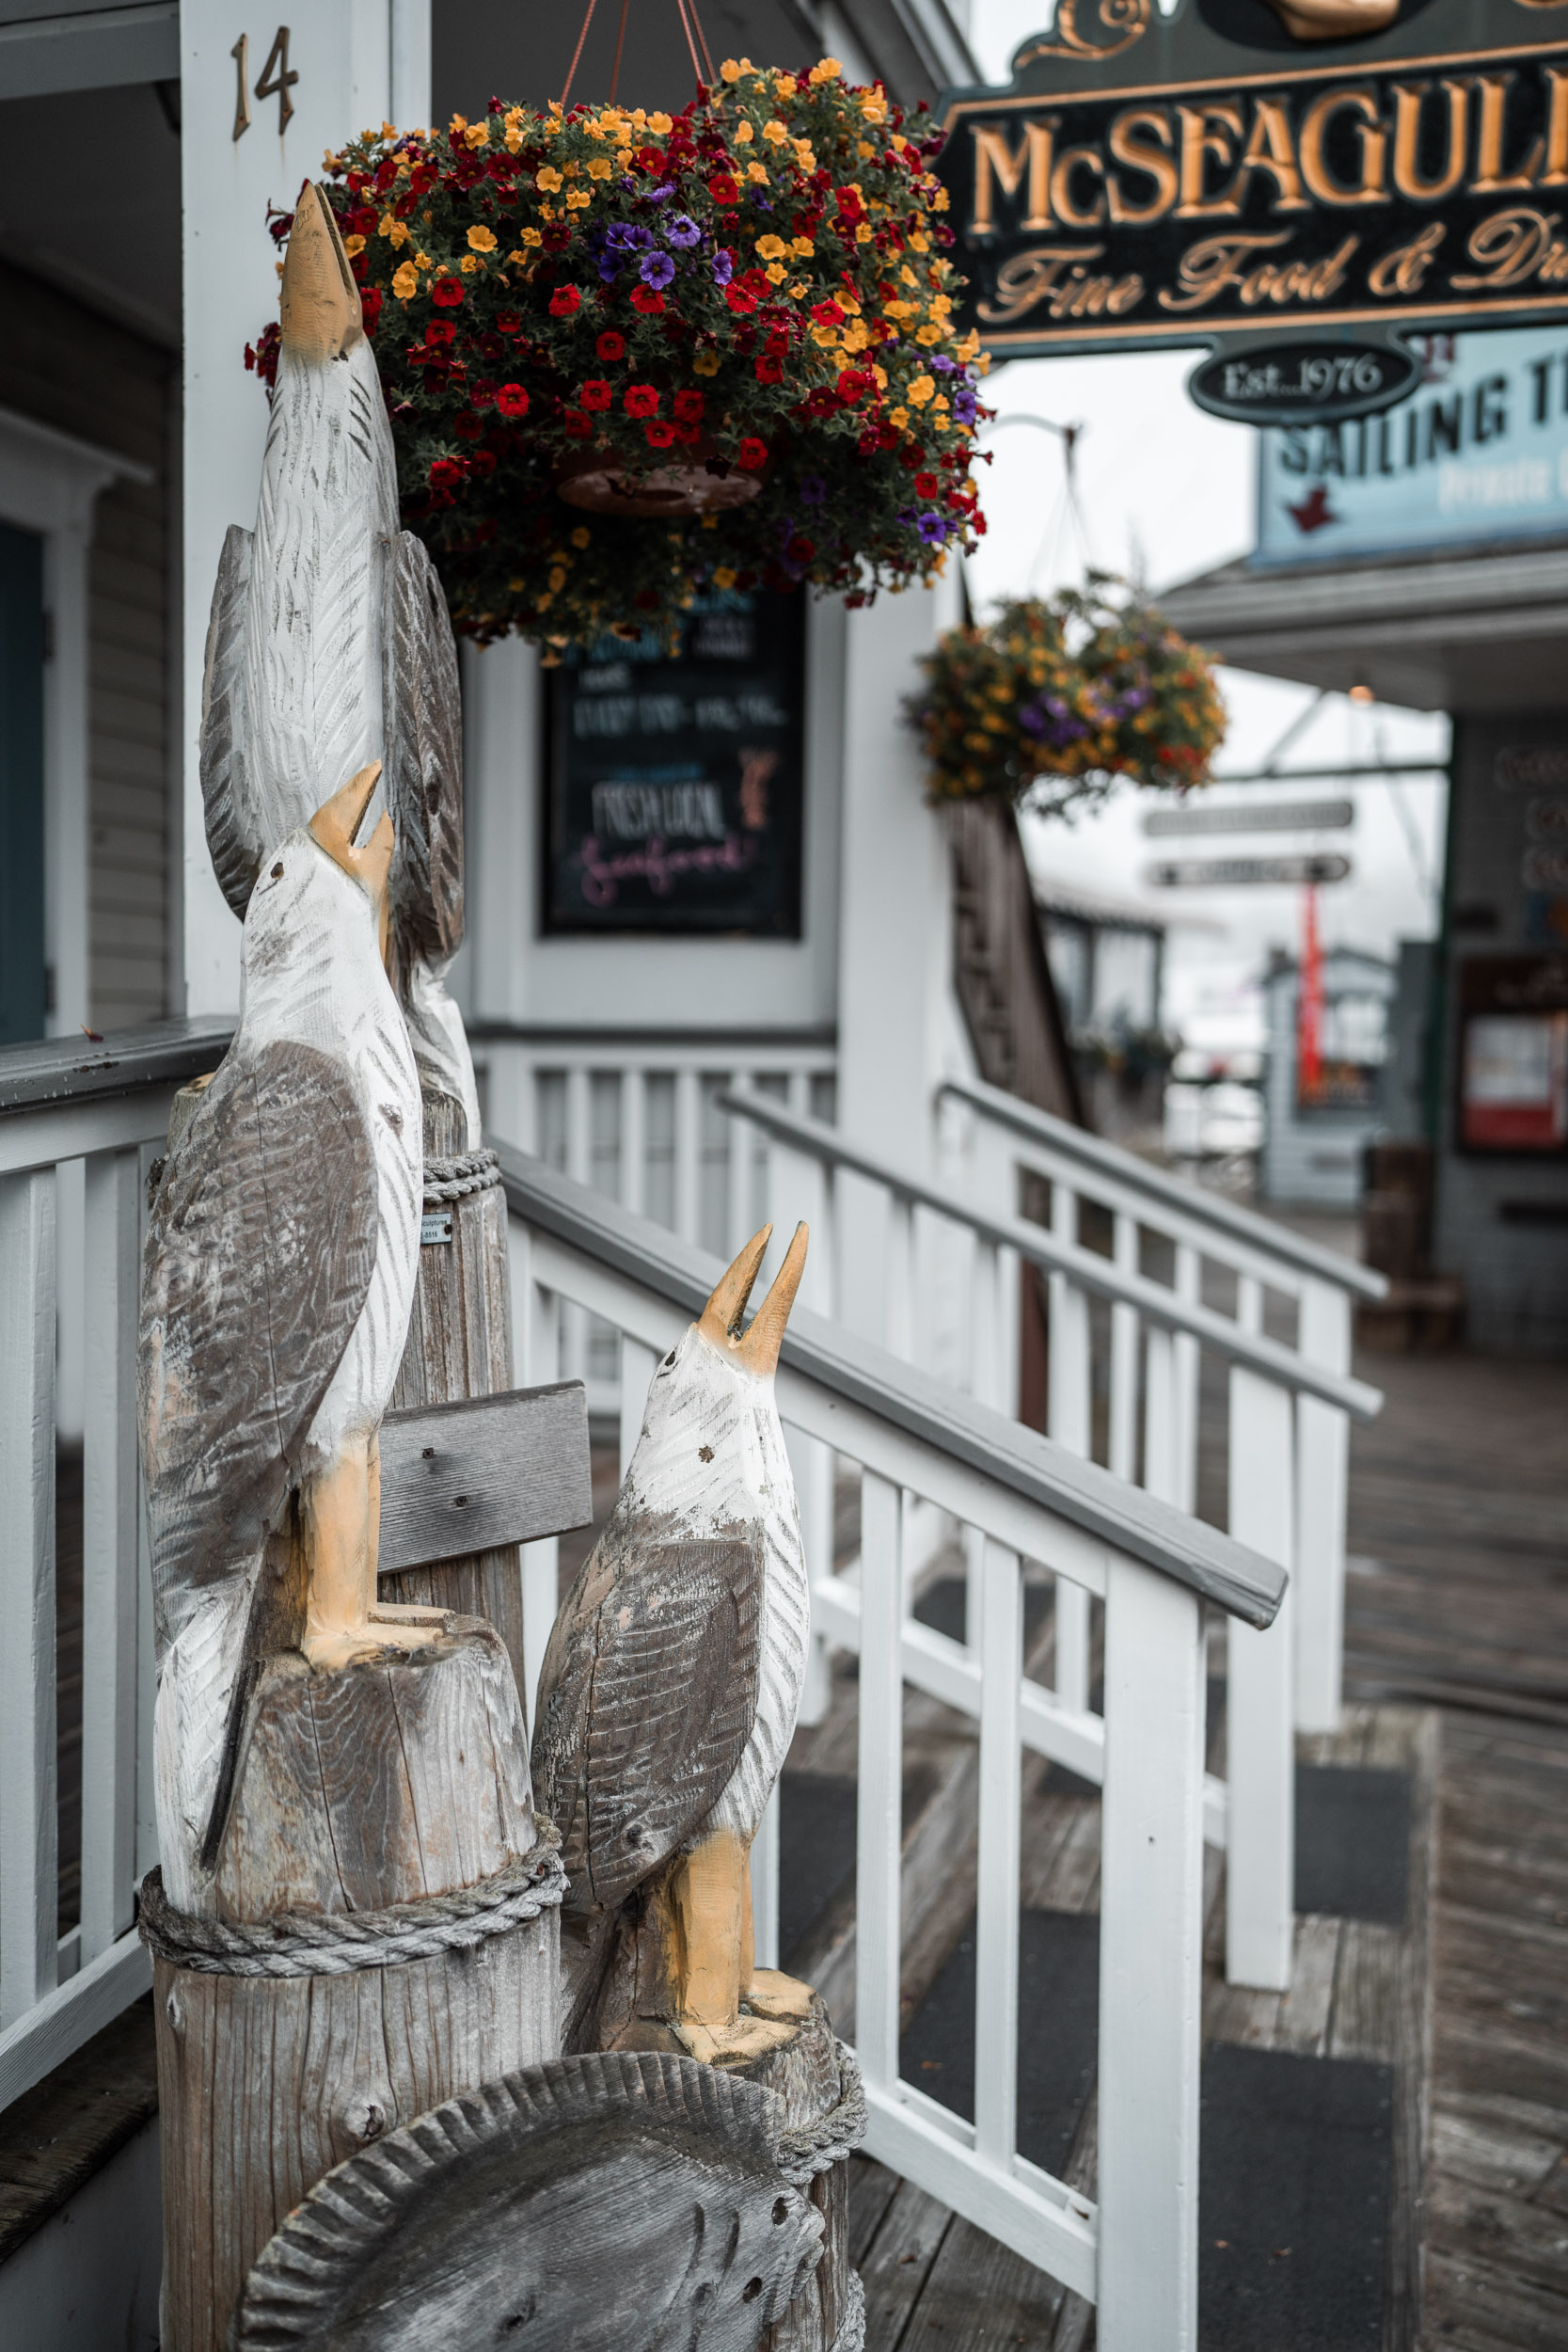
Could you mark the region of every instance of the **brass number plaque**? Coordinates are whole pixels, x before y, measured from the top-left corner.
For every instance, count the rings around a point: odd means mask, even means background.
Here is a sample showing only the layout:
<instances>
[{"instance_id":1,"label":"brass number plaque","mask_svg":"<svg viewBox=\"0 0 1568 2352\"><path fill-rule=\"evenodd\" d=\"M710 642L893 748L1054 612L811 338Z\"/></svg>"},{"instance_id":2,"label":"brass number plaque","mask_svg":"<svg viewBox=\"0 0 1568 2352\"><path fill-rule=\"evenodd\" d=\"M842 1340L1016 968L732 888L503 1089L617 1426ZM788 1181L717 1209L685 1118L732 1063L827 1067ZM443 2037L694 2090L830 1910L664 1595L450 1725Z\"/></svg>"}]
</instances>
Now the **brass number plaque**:
<instances>
[{"instance_id":1,"label":"brass number plaque","mask_svg":"<svg viewBox=\"0 0 1568 2352\"><path fill-rule=\"evenodd\" d=\"M288 92L300 77L289 65L290 27L279 24L254 91L258 100L277 96L279 101L279 136L284 133L295 109ZM247 89L248 57L248 37L242 33L230 53L236 63L236 103L232 136L236 142L250 126L252 119Z\"/></svg>"}]
</instances>

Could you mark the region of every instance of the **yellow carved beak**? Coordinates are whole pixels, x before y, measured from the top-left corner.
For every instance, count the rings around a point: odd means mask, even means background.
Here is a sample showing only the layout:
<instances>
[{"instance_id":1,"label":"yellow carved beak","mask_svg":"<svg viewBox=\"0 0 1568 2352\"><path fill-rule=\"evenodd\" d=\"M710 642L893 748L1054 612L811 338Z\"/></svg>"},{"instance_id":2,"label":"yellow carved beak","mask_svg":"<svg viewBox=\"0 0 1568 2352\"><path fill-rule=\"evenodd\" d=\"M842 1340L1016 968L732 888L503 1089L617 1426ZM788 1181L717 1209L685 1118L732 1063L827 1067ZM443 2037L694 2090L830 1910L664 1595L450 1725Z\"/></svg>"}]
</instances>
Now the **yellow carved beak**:
<instances>
[{"instance_id":1,"label":"yellow carved beak","mask_svg":"<svg viewBox=\"0 0 1568 2352\"><path fill-rule=\"evenodd\" d=\"M361 299L334 216L317 186L307 182L299 199L287 248L279 292L280 330L284 348L319 361L341 358L364 338Z\"/></svg>"},{"instance_id":2,"label":"yellow carved beak","mask_svg":"<svg viewBox=\"0 0 1568 2352\"><path fill-rule=\"evenodd\" d=\"M745 1245L714 1290L698 1321L698 1328L715 1345L738 1358L755 1377L767 1377L775 1370L784 1331L803 1271L809 1237L805 1223L799 1224L778 1275L749 1327L741 1335L739 1324L771 1237L772 1225L766 1226Z\"/></svg>"},{"instance_id":3,"label":"yellow carved beak","mask_svg":"<svg viewBox=\"0 0 1568 2352\"><path fill-rule=\"evenodd\" d=\"M342 789L317 810L309 821L309 833L331 859L364 886L375 906L384 930L387 923L387 884L396 839L389 816L384 811L370 838L362 847L355 847L355 835L365 815L381 772L381 761L374 761L356 774Z\"/></svg>"}]
</instances>

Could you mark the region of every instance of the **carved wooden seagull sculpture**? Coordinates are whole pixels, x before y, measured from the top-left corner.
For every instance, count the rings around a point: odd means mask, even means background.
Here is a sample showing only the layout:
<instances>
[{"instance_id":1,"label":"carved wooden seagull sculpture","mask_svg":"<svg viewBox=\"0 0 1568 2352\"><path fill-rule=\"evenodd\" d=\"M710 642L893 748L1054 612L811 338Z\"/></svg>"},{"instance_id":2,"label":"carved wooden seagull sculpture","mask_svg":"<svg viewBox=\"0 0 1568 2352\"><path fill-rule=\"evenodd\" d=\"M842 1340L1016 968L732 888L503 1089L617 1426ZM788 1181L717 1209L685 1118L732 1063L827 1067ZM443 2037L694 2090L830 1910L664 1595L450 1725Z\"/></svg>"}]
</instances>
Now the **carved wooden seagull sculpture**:
<instances>
[{"instance_id":1,"label":"carved wooden seagull sculpture","mask_svg":"<svg viewBox=\"0 0 1568 2352\"><path fill-rule=\"evenodd\" d=\"M158 1692L155 1717L157 1812L166 1891L180 1909L200 1911L230 1802L246 1699L263 1655L296 1646L321 1670L391 1645L422 1646L441 1613L377 1608L374 1578L379 1509L378 1431L404 1350L417 1276L422 1166L420 1093L412 1050L383 964L392 827L385 813L357 848L378 776L372 764L279 845L250 898L244 928L241 1011L233 1044L170 1151L152 1205L144 1258L138 1372L143 1454L151 1535Z\"/></svg>"},{"instance_id":2,"label":"carved wooden seagull sculpture","mask_svg":"<svg viewBox=\"0 0 1568 2352\"><path fill-rule=\"evenodd\" d=\"M396 461L373 354L364 332L360 298L331 210L319 190L308 183L294 215L280 286L281 342L255 532L231 525L221 556L207 640L200 761L208 841L221 888L240 918L275 845L309 818L324 782L335 785L375 759L384 762L384 794L397 837L389 883L397 986L423 1079L464 1104L469 1149L480 1141L477 1096L463 1025L443 978L463 934L461 712L455 644L440 583L421 541L398 528Z\"/></svg>"},{"instance_id":3,"label":"carved wooden seagull sculpture","mask_svg":"<svg viewBox=\"0 0 1568 2352\"><path fill-rule=\"evenodd\" d=\"M555 1622L542 1671L532 1757L536 1800L559 1824L569 1882L562 1939L575 1942L572 2033L592 2014L612 1955L618 1914L630 1897L649 1896L667 1916L669 2023L688 2051L707 2062L752 2056L787 2039L811 2008L811 1989L754 1964L748 1854L794 1731L804 1668L810 1605L797 1500L774 1397L774 1368L805 1260L808 1229L800 1225L765 1303L742 1335L739 1322L769 1243L770 1226L747 1244L652 1380L641 1433L609 1523Z\"/></svg>"}]
</instances>

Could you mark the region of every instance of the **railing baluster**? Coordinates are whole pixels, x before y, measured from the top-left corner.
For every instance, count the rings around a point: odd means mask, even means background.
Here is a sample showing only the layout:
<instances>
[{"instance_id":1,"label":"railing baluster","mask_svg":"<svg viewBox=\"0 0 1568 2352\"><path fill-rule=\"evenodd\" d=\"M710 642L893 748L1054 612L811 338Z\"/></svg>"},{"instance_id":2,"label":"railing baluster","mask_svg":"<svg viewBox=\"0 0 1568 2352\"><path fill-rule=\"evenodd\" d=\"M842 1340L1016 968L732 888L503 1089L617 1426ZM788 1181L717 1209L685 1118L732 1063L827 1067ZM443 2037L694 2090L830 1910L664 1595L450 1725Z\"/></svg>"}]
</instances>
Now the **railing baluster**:
<instances>
[{"instance_id":1,"label":"railing baluster","mask_svg":"<svg viewBox=\"0 0 1568 2352\"><path fill-rule=\"evenodd\" d=\"M98 1154L87 1162L85 1195L82 1860L81 1929L84 1964L113 1943L132 1923L135 1831L137 1668L137 1473L135 1351L138 1294L139 1153L134 1150Z\"/></svg>"},{"instance_id":2,"label":"railing baluster","mask_svg":"<svg viewBox=\"0 0 1568 2352\"><path fill-rule=\"evenodd\" d=\"M1231 1617L1227 1632L1227 1774L1228 1792L1227 1870L1227 1977L1230 1982L1274 1991L1289 1990L1293 1938L1294 1771L1291 1592L1288 1589L1272 1627L1261 1632ZM1238 1540L1291 1569L1293 1534L1293 1420L1290 1391L1240 1366L1230 1370L1228 1532ZM1240 1278L1237 1318L1251 1331L1261 1327L1261 1291L1253 1277Z\"/></svg>"},{"instance_id":3,"label":"railing baluster","mask_svg":"<svg viewBox=\"0 0 1568 2352\"><path fill-rule=\"evenodd\" d=\"M634 1214L644 1215L646 1131L645 1120L645 1073L638 1067L626 1067L622 1073L621 1120L622 1147L621 1167L621 1197L624 1205Z\"/></svg>"},{"instance_id":4,"label":"railing baluster","mask_svg":"<svg viewBox=\"0 0 1568 2352\"><path fill-rule=\"evenodd\" d=\"M1173 1339L1175 1410L1174 1456L1177 1485L1169 1499L1189 1514L1196 1510L1196 1493L1200 1360L1200 1343L1191 1333L1179 1333ZM1176 1247L1175 1291L1184 1304L1196 1306L1201 1301L1200 1252L1189 1245L1180 1242Z\"/></svg>"},{"instance_id":5,"label":"railing baluster","mask_svg":"<svg viewBox=\"0 0 1568 2352\"><path fill-rule=\"evenodd\" d=\"M768 1216L774 1229L769 1252L770 1266L780 1263L799 1220L806 1221L811 1237L798 1297L800 1306L824 1314L830 1311L832 1245L829 1175L817 1161L775 1143L767 1154ZM834 1457L831 1447L797 1429L785 1427L785 1444L796 1484L809 1587L832 1575L834 1565ZM832 1689L826 1645L819 1633L810 1637L799 1721L809 1728L826 1719ZM751 1130L743 1120L735 1121L736 1131L750 1145Z\"/></svg>"},{"instance_id":6,"label":"railing baluster","mask_svg":"<svg viewBox=\"0 0 1568 2352\"><path fill-rule=\"evenodd\" d=\"M1022 1593L1018 1554L987 1540L984 1550L979 1644L982 1679L979 1756L974 2092L975 2148L979 2155L1010 2171L1016 2140L1021 1807L1020 1698L1022 1671Z\"/></svg>"},{"instance_id":7,"label":"railing baluster","mask_svg":"<svg viewBox=\"0 0 1568 2352\"><path fill-rule=\"evenodd\" d=\"M1203 1842L1204 1664L1201 1608L1194 1593L1114 1552L1108 1561L1105 1621L1105 1756L1101 1842L1099 2106L1100 2289L1096 2337L1102 2352L1190 2352L1196 2343Z\"/></svg>"},{"instance_id":8,"label":"railing baluster","mask_svg":"<svg viewBox=\"0 0 1568 2352\"><path fill-rule=\"evenodd\" d=\"M726 1200L726 1236L723 1254L731 1258L742 1248L754 1230L751 1217L751 1179L753 1130L743 1119L732 1119L727 1121ZM744 1095L752 1090L751 1075L741 1072L727 1081L733 1091Z\"/></svg>"},{"instance_id":9,"label":"railing baluster","mask_svg":"<svg viewBox=\"0 0 1568 2352\"><path fill-rule=\"evenodd\" d=\"M700 1158L701 1154L699 1073L692 1068L680 1068L674 1077L674 1149L673 1191L675 1230L685 1240L695 1242L700 1239L701 1211Z\"/></svg>"},{"instance_id":10,"label":"railing baluster","mask_svg":"<svg viewBox=\"0 0 1568 2352\"><path fill-rule=\"evenodd\" d=\"M543 1289L533 1278L531 1235L517 1217L508 1217L508 1234L515 1375L523 1386L543 1386L560 1380L562 1303L558 1295ZM550 1536L524 1544L520 1549L524 1625L524 1702L528 1722L533 1726L540 1673L558 1606L559 1581L559 1537Z\"/></svg>"},{"instance_id":11,"label":"railing baluster","mask_svg":"<svg viewBox=\"0 0 1568 2352\"><path fill-rule=\"evenodd\" d=\"M1135 1473L1139 1319L1135 1308L1117 1302L1111 1309L1109 1441L1107 1464L1114 1475L1132 1481ZM1113 1241L1114 1263L1121 1272L1135 1275L1139 1272L1138 1227L1135 1218L1119 1212L1114 1217Z\"/></svg>"},{"instance_id":12,"label":"railing baluster","mask_svg":"<svg viewBox=\"0 0 1568 2352\"><path fill-rule=\"evenodd\" d=\"M1050 1332L1047 1418L1050 1437L1085 1459L1091 1454L1092 1399L1088 1298L1061 1274L1050 1276ZM1087 1710L1089 1690L1089 1597L1083 1588L1058 1576L1054 1588L1055 1691L1062 1705L1079 1711ZM1067 1184L1056 1182L1052 1190L1052 1232L1058 1239L1074 1244L1078 1238L1078 1200Z\"/></svg>"},{"instance_id":13,"label":"railing baluster","mask_svg":"<svg viewBox=\"0 0 1568 2352\"><path fill-rule=\"evenodd\" d=\"M1296 1621L1295 1722L1301 1731L1329 1733L1338 1727L1341 1693L1346 1521L1348 1498L1349 1421L1342 1408L1302 1395L1296 1401L1299 1489L1295 1561ZM1308 1279L1301 1295L1299 1342L1303 1356L1338 1373L1349 1372L1351 1362L1351 1302L1343 1290Z\"/></svg>"},{"instance_id":14,"label":"railing baluster","mask_svg":"<svg viewBox=\"0 0 1568 2352\"><path fill-rule=\"evenodd\" d=\"M779 1934L780 1788L775 1782L751 1850L750 1867L752 1912L754 1965L764 1968L776 1968L780 1965Z\"/></svg>"},{"instance_id":15,"label":"railing baluster","mask_svg":"<svg viewBox=\"0 0 1568 2352\"><path fill-rule=\"evenodd\" d=\"M855 2041L867 2084L891 2091L897 2080L900 2010L901 1884L902 1677L900 1655L902 1496L900 1486L867 1470L862 1478L862 1636L859 1692Z\"/></svg>"},{"instance_id":16,"label":"railing baluster","mask_svg":"<svg viewBox=\"0 0 1568 2352\"><path fill-rule=\"evenodd\" d=\"M55 1172L53 1167L0 1177L0 2031L56 1986L57 1865L55 1750Z\"/></svg>"},{"instance_id":17,"label":"railing baluster","mask_svg":"<svg viewBox=\"0 0 1568 2352\"><path fill-rule=\"evenodd\" d=\"M655 1350L623 1333L620 1345L619 1472L624 1481L640 1435L649 1388L659 1359Z\"/></svg>"},{"instance_id":18,"label":"railing baluster","mask_svg":"<svg viewBox=\"0 0 1568 2352\"><path fill-rule=\"evenodd\" d=\"M902 1360L912 1361L915 1351L915 1318L916 1292L912 1203L895 1194L888 1199L884 1344Z\"/></svg>"}]
</instances>

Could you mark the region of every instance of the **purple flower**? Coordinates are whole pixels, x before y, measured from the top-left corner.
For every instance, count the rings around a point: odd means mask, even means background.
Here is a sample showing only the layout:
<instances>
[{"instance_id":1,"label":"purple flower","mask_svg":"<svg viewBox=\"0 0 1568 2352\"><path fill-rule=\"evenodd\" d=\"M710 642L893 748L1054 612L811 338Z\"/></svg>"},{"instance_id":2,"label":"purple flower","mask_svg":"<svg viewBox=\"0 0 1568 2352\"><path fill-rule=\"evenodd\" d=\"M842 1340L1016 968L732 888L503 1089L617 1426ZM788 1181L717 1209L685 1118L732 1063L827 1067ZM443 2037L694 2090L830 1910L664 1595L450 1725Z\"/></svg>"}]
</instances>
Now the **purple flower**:
<instances>
[{"instance_id":1,"label":"purple flower","mask_svg":"<svg viewBox=\"0 0 1568 2352\"><path fill-rule=\"evenodd\" d=\"M675 273L673 262L663 252L654 251L645 254L640 265L640 275L643 282L656 289L661 289L671 282Z\"/></svg>"},{"instance_id":2,"label":"purple flower","mask_svg":"<svg viewBox=\"0 0 1568 2352\"><path fill-rule=\"evenodd\" d=\"M948 526L942 516L934 512L927 512L919 516L917 528L921 538L928 544L941 544L948 534Z\"/></svg>"},{"instance_id":3,"label":"purple flower","mask_svg":"<svg viewBox=\"0 0 1568 2352\"><path fill-rule=\"evenodd\" d=\"M974 421L977 407L977 398L973 389L967 385L958 385L952 393L952 413L956 422L968 423Z\"/></svg>"},{"instance_id":4,"label":"purple flower","mask_svg":"<svg viewBox=\"0 0 1568 2352\"><path fill-rule=\"evenodd\" d=\"M670 245L682 248L688 248L697 244L700 240L702 232L698 226L689 216L682 215L675 216L666 224L664 233Z\"/></svg>"},{"instance_id":5,"label":"purple flower","mask_svg":"<svg viewBox=\"0 0 1568 2352\"><path fill-rule=\"evenodd\" d=\"M646 200L651 203L661 204L669 200L675 191L669 183L647 187L643 192Z\"/></svg>"},{"instance_id":6,"label":"purple flower","mask_svg":"<svg viewBox=\"0 0 1568 2352\"><path fill-rule=\"evenodd\" d=\"M711 268L714 282L721 287L730 284L733 275L733 264L729 252L725 249L720 249L712 256Z\"/></svg>"},{"instance_id":7,"label":"purple flower","mask_svg":"<svg viewBox=\"0 0 1568 2352\"><path fill-rule=\"evenodd\" d=\"M928 358L927 364L931 371L938 373L950 373L955 372L957 364L951 358L943 355L933 355Z\"/></svg>"},{"instance_id":8,"label":"purple flower","mask_svg":"<svg viewBox=\"0 0 1568 2352\"><path fill-rule=\"evenodd\" d=\"M826 484L822 477L814 473L807 473L800 478L798 486L798 495L802 502L811 505L820 505L826 501Z\"/></svg>"}]
</instances>

